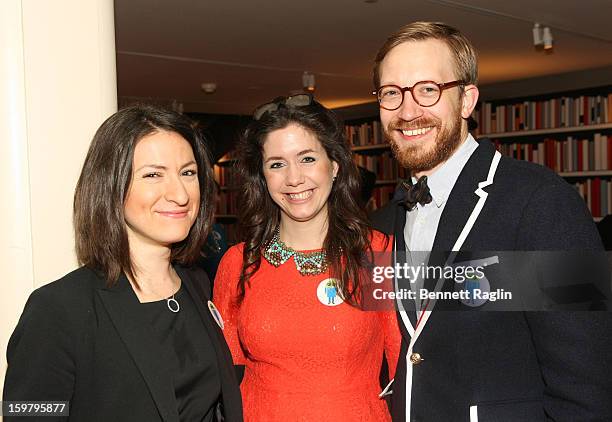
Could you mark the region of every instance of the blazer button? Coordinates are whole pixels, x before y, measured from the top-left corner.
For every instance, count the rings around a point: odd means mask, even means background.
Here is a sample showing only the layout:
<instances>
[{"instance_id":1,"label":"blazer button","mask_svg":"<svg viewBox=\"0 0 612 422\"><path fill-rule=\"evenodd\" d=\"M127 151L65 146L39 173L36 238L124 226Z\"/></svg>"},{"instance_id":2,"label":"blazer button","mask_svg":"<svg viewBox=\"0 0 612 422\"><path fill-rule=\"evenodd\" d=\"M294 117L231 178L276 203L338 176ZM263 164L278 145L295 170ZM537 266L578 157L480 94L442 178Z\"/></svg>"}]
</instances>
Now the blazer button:
<instances>
[{"instance_id":1,"label":"blazer button","mask_svg":"<svg viewBox=\"0 0 612 422\"><path fill-rule=\"evenodd\" d=\"M410 361L413 365L417 365L421 363L424 359L422 358L420 354L415 352L416 353L412 353L410 357Z\"/></svg>"}]
</instances>

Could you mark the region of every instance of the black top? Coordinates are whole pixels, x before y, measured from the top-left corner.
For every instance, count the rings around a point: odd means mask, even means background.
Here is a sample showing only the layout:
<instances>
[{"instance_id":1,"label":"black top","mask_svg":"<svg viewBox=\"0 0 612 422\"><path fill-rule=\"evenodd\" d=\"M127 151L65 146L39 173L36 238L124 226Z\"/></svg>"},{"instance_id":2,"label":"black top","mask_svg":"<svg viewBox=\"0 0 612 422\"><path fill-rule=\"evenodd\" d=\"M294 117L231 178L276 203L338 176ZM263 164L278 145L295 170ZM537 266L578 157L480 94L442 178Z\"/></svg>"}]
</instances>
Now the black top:
<instances>
[{"instance_id":1,"label":"black top","mask_svg":"<svg viewBox=\"0 0 612 422\"><path fill-rule=\"evenodd\" d=\"M161 347L165 349L171 357L170 366L173 377L176 400L180 421L188 421L209 422L213 421L216 405L220 397L220 390L219 372L217 367L215 353L212 347L210 339L189 293L182 286L174 297L181 309L176 313L171 311L166 300L145 303L139 304L146 315Z\"/></svg>"},{"instance_id":2,"label":"black top","mask_svg":"<svg viewBox=\"0 0 612 422\"><path fill-rule=\"evenodd\" d=\"M108 287L104 278L90 268L82 267L34 291L30 296L17 326L7 346L8 365L2 400L70 401L69 417L27 417L28 422L81 422L180 422L173 373L170 363L173 359L168 349L161 347L150 323L126 277L122 274L114 286ZM218 410L227 422L243 422L241 396L230 353L221 331L205 304L210 297L210 284L204 270L177 265L175 268L181 279L183 287L191 297L205 329L200 336L208 335L216 357L216 364L220 379L222 406ZM6 422L18 419L5 416Z\"/></svg>"}]
</instances>

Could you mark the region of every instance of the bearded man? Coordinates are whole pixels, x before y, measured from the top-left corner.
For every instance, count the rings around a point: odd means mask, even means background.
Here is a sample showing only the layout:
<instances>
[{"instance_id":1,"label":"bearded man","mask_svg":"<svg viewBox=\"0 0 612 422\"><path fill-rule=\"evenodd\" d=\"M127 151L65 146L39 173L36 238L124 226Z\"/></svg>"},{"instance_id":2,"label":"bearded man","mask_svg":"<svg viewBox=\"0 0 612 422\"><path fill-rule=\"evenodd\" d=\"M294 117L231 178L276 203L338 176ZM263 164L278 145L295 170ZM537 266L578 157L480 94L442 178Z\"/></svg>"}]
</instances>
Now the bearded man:
<instances>
[{"instance_id":1,"label":"bearded man","mask_svg":"<svg viewBox=\"0 0 612 422\"><path fill-rule=\"evenodd\" d=\"M382 125L398 163L409 169L412 177L400 186L393 200L373 216L374 227L394 236L395 255L420 262L432 261L428 253L438 251L548 251L601 250L602 246L589 212L577 192L566 182L551 171L538 165L501 156L489 140L476 141L468 131L467 121L478 100L476 53L471 43L457 30L442 23L416 22L403 27L391 36L380 49L375 61L374 80ZM416 300L406 299L396 301L404 342L392 388L392 412L394 421L597 421L612 420L612 375L608 361L612 353L612 324L609 312L484 312L469 306L473 301L448 310L435 310L430 301L421 301L417 294ZM428 280L421 280L421 286L427 287ZM454 289L446 283L442 290Z\"/></svg>"}]
</instances>

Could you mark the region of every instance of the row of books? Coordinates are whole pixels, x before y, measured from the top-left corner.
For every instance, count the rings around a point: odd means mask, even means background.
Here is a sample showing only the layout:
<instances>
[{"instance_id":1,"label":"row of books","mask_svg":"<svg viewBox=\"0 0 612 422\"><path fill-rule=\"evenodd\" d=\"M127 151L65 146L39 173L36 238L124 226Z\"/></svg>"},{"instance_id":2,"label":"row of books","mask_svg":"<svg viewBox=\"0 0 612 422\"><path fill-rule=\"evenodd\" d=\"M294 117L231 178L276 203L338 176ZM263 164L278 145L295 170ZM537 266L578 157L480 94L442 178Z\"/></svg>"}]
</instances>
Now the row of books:
<instances>
[{"instance_id":1,"label":"row of books","mask_svg":"<svg viewBox=\"0 0 612 422\"><path fill-rule=\"evenodd\" d=\"M512 104L498 104L485 102L480 105L479 109L475 110L472 117L478 122L477 134L510 132L515 131L585 126L612 122L612 93L605 95L556 98L542 101L528 101Z\"/></svg>"},{"instance_id":2,"label":"row of books","mask_svg":"<svg viewBox=\"0 0 612 422\"><path fill-rule=\"evenodd\" d=\"M407 170L398 165L396 160L393 157L391 151L386 151L381 154L375 155L353 154L354 161L357 165L366 169L376 174L377 180L388 181L407 177Z\"/></svg>"},{"instance_id":3,"label":"row of books","mask_svg":"<svg viewBox=\"0 0 612 422\"><path fill-rule=\"evenodd\" d=\"M381 124L379 120L374 120L358 125L349 125L345 126L345 136L348 141L350 146L354 147L355 146L380 145L386 143L382 130Z\"/></svg>"},{"instance_id":4,"label":"row of books","mask_svg":"<svg viewBox=\"0 0 612 422\"><path fill-rule=\"evenodd\" d=\"M576 188L585 201L594 218L603 217L612 213L612 180L601 178L594 178L574 183L575 188Z\"/></svg>"},{"instance_id":5,"label":"row of books","mask_svg":"<svg viewBox=\"0 0 612 422\"><path fill-rule=\"evenodd\" d=\"M498 140L494 140L497 149L503 154L519 159L529 161L546 166L558 172L570 172L612 170L612 136L599 133L595 133L592 139L585 138L581 139L570 136L563 139L555 139L547 138L540 142L534 143L509 143Z\"/></svg>"}]
</instances>

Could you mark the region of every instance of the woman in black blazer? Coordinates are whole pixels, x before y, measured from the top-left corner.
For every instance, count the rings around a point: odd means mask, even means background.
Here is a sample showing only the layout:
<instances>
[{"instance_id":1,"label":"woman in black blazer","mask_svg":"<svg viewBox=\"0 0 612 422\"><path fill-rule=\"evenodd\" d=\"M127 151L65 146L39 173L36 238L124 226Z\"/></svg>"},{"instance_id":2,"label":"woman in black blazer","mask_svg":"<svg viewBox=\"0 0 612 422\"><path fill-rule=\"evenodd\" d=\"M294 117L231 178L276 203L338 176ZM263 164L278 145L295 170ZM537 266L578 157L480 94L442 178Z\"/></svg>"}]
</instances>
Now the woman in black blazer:
<instances>
[{"instance_id":1,"label":"woman in black blazer","mask_svg":"<svg viewBox=\"0 0 612 422\"><path fill-rule=\"evenodd\" d=\"M5 419L10 420L11 401L68 402L69 415L46 416L41 420L98 421L242 421L241 399L230 356L221 331L223 323L210 300L210 284L204 272L191 269L211 225L213 185L211 167L203 141L189 120L179 114L147 106L125 108L109 118L98 130L92 142L75 192L74 205L75 245L80 268L32 293L7 348L8 368L4 387Z\"/></svg>"}]
</instances>

